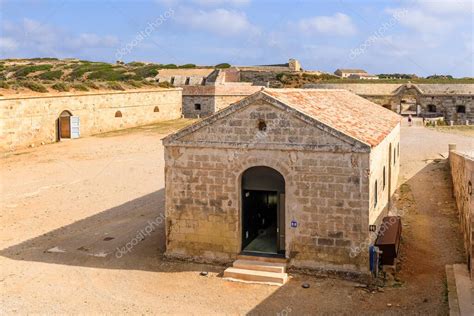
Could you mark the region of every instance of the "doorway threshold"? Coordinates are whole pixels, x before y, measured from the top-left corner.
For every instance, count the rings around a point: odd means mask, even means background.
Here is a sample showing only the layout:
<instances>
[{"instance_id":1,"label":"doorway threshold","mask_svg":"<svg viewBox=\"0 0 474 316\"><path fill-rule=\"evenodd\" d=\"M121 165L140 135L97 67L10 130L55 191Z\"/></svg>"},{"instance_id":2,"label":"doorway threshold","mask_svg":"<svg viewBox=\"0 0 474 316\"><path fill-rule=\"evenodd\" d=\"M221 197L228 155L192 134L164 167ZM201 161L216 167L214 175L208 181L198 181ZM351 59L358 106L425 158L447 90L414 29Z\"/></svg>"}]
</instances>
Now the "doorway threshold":
<instances>
[{"instance_id":1,"label":"doorway threshold","mask_svg":"<svg viewBox=\"0 0 474 316\"><path fill-rule=\"evenodd\" d=\"M273 258L278 258L285 259L285 254L283 253L269 253L263 252L247 251L243 250L239 255L244 256L256 257Z\"/></svg>"}]
</instances>

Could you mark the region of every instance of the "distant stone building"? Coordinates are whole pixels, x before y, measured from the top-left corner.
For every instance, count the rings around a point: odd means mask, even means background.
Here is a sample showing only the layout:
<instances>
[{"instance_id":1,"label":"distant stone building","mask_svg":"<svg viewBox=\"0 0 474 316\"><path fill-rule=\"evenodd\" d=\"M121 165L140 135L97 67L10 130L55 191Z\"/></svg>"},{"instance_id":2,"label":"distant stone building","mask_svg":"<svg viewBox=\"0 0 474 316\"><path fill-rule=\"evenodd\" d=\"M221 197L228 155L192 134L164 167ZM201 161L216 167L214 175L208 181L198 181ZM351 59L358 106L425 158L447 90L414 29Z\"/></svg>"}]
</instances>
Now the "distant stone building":
<instances>
[{"instance_id":1,"label":"distant stone building","mask_svg":"<svg viewBox=\"0 0 474 316\"><path fill-rule=\"evenodd\" d=\"M368 74L365 70L359 69L337 69L334 73L335 75L340 77L343 78L348 78L351 76L367 76Z\"/></svg>"},{"instance_id":2,"label":"distant stone building","mask_svg":"<svg viewBox=\"0 0 474 316\"><path fill-rule=\"evenodd\" d=\"M368 273L369 267L367 247L372 241L368 225L379 225L383 216L387 213L390 199L395 190L399 171L400 151L399 143L400 116L345 90L289 89L264 89L195 124L167 137L163 141L165 147L166 255L170 257L209 261L230 262L240 254L267 255L287 258L292 267Z\"/></svg>"},{"instance_id":3,"label":"distant stone building","mask_svg":"<svg viewBox=\"0 0 474 316\"><path fill-rule=\"evenodd\" d=\"M262 89L263 87L242 83L235 84L228 84L201 86L183 86L183 116L187 118L207 117L224 108Z\"/></svg>"},{"instance_id":4,"label":"distant stone building","mask_svg":"<svg viewBox=\"0 0 474 316\"><path fill-rule=\"evenodd\" d=\"M424 117L443 117L447 123L462 124L474 124L474 85L470 84L391 84L369 83L365 84L353 83L330 84L307 84L304 88L337 89L345 89L354 93L382 106L398 113L418 115Z\"/></svg>"}]
</instances>

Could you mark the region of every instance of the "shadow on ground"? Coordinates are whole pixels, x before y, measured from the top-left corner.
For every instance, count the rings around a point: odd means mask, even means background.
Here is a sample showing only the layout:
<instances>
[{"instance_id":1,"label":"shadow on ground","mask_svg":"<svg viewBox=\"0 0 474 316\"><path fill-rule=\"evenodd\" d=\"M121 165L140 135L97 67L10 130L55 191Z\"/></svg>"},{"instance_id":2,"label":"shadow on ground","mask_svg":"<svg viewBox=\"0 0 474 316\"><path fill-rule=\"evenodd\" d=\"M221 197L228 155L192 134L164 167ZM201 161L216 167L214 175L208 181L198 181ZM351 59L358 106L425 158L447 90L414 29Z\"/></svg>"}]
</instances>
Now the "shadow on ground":
<instances>
[{"instance_id":1,"label":"shadow on ground","mask_svg":"<svg viewBox=\"0 0 474 316\"><path fill-rule=\"evenodd\" d=\"M1 250L0 255L15 260L23 260L56 264L109 269L141 270L148 271L179 271L198 270L201 265L184 263L177 265L172 265L163 258L165 247L164 194L164 189L141 197L84 219L13 246ZM210 268L209 271L220 271L219 266L214 269Z\"/></svg>"}]
</instances>

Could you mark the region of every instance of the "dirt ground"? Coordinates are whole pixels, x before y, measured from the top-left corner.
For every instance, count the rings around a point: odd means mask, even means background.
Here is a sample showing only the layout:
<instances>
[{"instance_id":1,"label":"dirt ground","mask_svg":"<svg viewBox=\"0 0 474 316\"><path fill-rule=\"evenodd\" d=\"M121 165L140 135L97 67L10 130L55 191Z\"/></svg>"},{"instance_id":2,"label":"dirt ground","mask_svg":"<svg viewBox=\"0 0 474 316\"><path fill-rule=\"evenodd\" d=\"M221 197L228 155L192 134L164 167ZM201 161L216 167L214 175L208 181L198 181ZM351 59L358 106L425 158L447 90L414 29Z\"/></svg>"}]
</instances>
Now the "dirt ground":
<instances>
[{"instance_id":1,"label":"dirt ground","mask_svg":"<svg viewBox=\"0 0 474 316\"><path fill-rule=\"evenodd\" d=\"M402 170L395 204L403 214L403 237L401 270L382 290L372 293L356 287L356 283L337 279L294 275L288 283L281 287L235 283L223 280L220 276L225 267L167 261L162 258L164 247L164 230L162 216L164 209L163 148L160 140L170 127L158 126L58 143L7 155L1 159L0 268L0 313L59 313L202 314L275 314L279 315L330 314L409 314L446 315L447 311L444 264L463 261L462 246L445 160L448 143L456 142L459 148L474 149L474 138L438 132L421 127L403 127L401 145ZM302 289L301 282L310 282L310 289ZM199 276L200 271L210 271L207 277ZM174 122L181 126L187 122Z\"/></svg>"}]
</instances>

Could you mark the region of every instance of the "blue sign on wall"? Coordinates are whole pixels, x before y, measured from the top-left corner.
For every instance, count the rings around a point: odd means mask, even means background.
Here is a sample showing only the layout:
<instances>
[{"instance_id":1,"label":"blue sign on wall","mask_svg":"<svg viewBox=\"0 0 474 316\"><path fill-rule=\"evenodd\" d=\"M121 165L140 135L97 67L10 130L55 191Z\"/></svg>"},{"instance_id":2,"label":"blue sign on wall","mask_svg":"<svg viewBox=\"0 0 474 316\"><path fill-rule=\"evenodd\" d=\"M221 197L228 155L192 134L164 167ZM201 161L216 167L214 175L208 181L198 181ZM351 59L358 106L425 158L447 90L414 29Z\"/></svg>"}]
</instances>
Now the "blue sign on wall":
<instances>
[{"instance_id":1,"label":"blue sign on wall","mask_svg":"<svg viewBox=\"0 0 474 316\"><path fill-rule=\"evenodd\" d=\"M296 228L297 226L297 221L293 220L291 222L291 226L292 228Z\"/></svg>"}]
</instances>

